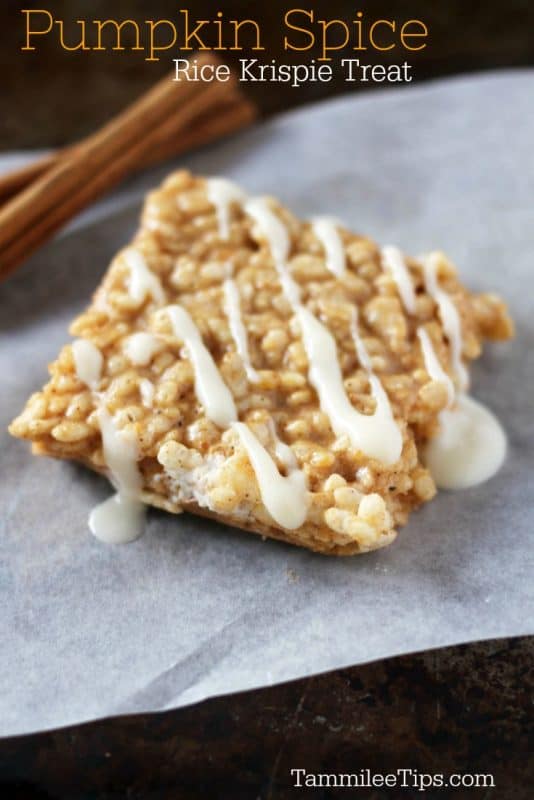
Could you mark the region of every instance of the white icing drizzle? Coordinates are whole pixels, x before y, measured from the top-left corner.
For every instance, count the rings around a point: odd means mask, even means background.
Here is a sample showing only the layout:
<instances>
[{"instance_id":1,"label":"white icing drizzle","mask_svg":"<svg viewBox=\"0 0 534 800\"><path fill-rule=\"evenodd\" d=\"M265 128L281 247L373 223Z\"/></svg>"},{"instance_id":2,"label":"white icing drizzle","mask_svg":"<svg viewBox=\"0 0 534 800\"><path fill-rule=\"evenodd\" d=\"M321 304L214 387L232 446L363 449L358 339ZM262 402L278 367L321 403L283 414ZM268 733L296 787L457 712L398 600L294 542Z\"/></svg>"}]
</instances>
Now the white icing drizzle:
<instances>
[{"instance_id":1,"label":"white icing drizzle","mask_svg":"<svg viewBox=\"0 0 534 800\"><path fill-rule=\"evenodd\" d=\"M426 292L437 302L444 331L448 338L451 352L452 367L462 391L468 389L468 376L467 371L462 361L462 336L460 316L450 296L438 285L437 272L439 260L439 253L430 253L421 259L425 281Z\"/></svg>"},{"instance_id":2,"label":"white icing drizzle","mask_svg":"<svg viewBox=\"0 0 534 800\"><path fill-rule=\"evenodd\" d=\"M258 374L252 366L249 353L247 335L241 316L239 292L235 283L231 278L227 278L224 282L223 287L225 312L229 321L230 330L236 346L237 351L242 360L247 376L248 380L253 383L259 380Z\"/></svg>"},{"instance_id":3,"label":"white icing drizzle","mask_svg":"<svg viewBox=\"0 0 534 800\"><path fill-rule=\"evenodd\" d=\"M142 480L137 466L138 452L138 446L135 437L117 428L111 416L104 404L99 408L98 415L102 437L103 449L107 465L111 472L112 479L120 492L130 496L137 496L142 488Z\"/></svg>"},{"instance_id":4,"label":"white icing drizzle","mask_svg":"<svg viewBox=\"0 0 534 800\"><path fill-rule=\"evenodd\" d=\"M93 396L98 403L97 414L102 437L104 456L111 480L117 490L115 494L94 508L89 515L89 528L96 537L108 543L126 543L139 537L143 531L144 505L138 498L142 487L142 479L137 467L138 454L136 441L117 429L104 404L102 395L95 391L101 375L103 360L100 350L93 344L86 340L78 339L73 342L72 347L77 376L93 391Z\"/></svg>"},{"instance_id":5,"label":"white icing drizzle","mask_svg":"<svg viewBox=\"0 0 534 800\"><path fill-rule=\"evenodd\" d=\"M328 416L333 429L337 436L346 435L354 447L387 464L397 462L402 448L402 438L395 422L391 426L385 412L386 404L377 402L376 412L372 415L361 414L351 404L344 389L342 373L338 359L336 342L329 330L307 309L300 303L300 289L289 274L286 263L289 252L289 238L286 228L271 210L263 198L254 198L246 203L245 211L252 216L263 235L268 241L283 290L297 316L301 327L303 340L309 363L309 380L319 396L321 407ZM371 383L374 392L384 392L376 377Z\"/></svg>"},{"instance_id":6,"label":"white icing drizzle","mask_svg":"<svg viewBox=\"0 0 534 800\"><path fill-rule=\"evenodd\" d=\"M155 388L153 383L147 378L143 378L139 384L139 388L143 405L148 408L152 408L155 391Z\"/></svg>"},{"instance_id":7,"label":"white icing drizzle","mask_svg":"<svg viewBox=\"0 0 534 800\"><path fill-rule=\"evenodd\" d=\"M163 304L165 301L165 295L159 279L148 267L145 258L137 249L130 247L123 254L130 271L130 276L128 286L129 293L132 298L140 304L144 301L148 294L158 303Z\"/></svg>"},{"instance_id":8,"label":"white icing drizzle","mask_svg":"<svg viewBox=\"0 0 534 800\"><path fill-rule=\"evenodd\" d=\"M309 380L319 396L321 407L328 416L333 429L337 436L347 435L354 448L361 450L369 456L389 465L398 460L402 447L402 438L395 423L391 427L384 413L385 405L379 402L373 415L362 414L353 407L345 391L342 373L338 359L335 339L325 326L321 324L307 308L300 307L297 312L303 335L303 342L309 361ZM381 385L376 379L370 383L374 393Z\"/></svg>"},{"instance_id":9,"label":"white icing drizzle","mask_svg":"<svg viewBox=\"0 0 534 800\"><path fill-rule=\"evenodd\" d=\"M123 348L126 355L132 364L144 366L148 365L156 353L162 349L164 343L156 336L147 332L138 332L128 337L124 343Z\"/></svg>"},{"instance_id":10,"label":"white icing drizzle","mask_svg":"<svg viewBox=\"0 0 534 800\"><path fill-rule=\"evenodd\" d=\"M425 368L431 379L445 385L447 391L449 408L454 403L455 395L455 390L453 382L443 368L436 353L429 335L423 327L417 328L417 335L419 339L424 359Z\"/></svg>"},{"instance_id":11,"label":"white icing drizzle","mask_svg":"<svg viewBox=\"0 0 534 800\"><path fill-rule=\"evenodd\" d=\"M403 441L402 434L394 418L389 398L373 369L371 359L358 330L358 310L354 306L352 315L351 332L359 362L366 371L371 388L371 392L376 404L374 414L370 417L374 422L374 429L369 425L369 436L373 436L376 441L381 443L384 454L383 463L392 463L398 459L402 451Z\"/></svg>"},{"instance_id":12,"label":"white icing drizzle","mask_svg":"<svg viewBox=\"0 0 534 800\"><path fill-rule=\"evenodd\" d=\"M502 466L506 453L506 436L497 418L486 408L468 395L460 394L453 408L444 410L440 415L440 433L428 442L425 453L425 462L438 486L444 489L465 489L484 482L493 476Z\"/></svg>"},{"instance_id":13,"label":"white icing drizzle","mask_svg":"<svg viewBox=\"0 0 534 800\"><path fill-rule=\"evenodd\" d=\"M130 436L117 429L100 396L96 395L100 402L97 414L101 432L105 462L110 474L110 480L118 490L115 494L93 509L89 517L89 528L97 538L109 543L126 543L139 537L143 531L145 506L139 498L142 488L142 477L137 467L138 451L137 442ZM129 295L140 304L149 294L157 303L164 303L165 297L159 278L150 271L142 254L134 248L129 248L123 253L130 272L128 287ZM88 347L80 340L73 347L77 372L93 390L101 371L102 355L93 347L92 352ZM124 350L131 363L138 365L146 365L161 347L160 340L148 333L140 332L129 337L124 344ZM153 398L154 388L149 380L140 383L141 397L145 405L150 405Z\"/></svg>"},{"instance_id":14,"label":"white icing drizzle","mask_svg":"<svg viewBox=\"0 0 534 800\"><path fill-rule=\"evenodd\" d=\"M89 518L89 526L92 533L98 538L108 543L126 543L139 537L143 531L144 523L144 505L139 498L142 487L142 477L137 466L138 448L135 438L116 428L115 423L103 403L98 410L98 416L102 437L103 448L106 464L110 472L110 478L118 492L93 509Z\"/></svg>"},{"instance_id":15,"label":"white icing drizzle","mask_svg":"<svg viewBox=\"0 0 534 800\"><path fill-rule=\"evenodd\" d=\"M95 389L100 379L103 363L103 356L99 349L90 341L83 339L78 339L73 341L71 346L75 365L76 374L79 380L86 384L90 389Z\"/></svg>"},{"instance_id":16,"label":"white icing drizzle","mask_svg":"<svg viewBox=\"0 0 534 800\"><path fill-rule=\"evenodd\" d=\"M304 523L307 513L307 491L304 473L296 467L290 468L287 476L281 476L274 461L255 435L244 423L234 422L232 426L239 436L241 442L246 451L255 474L263 503L270 515L280 526L289 530L293 530L299 527ZM287 459L287 453L283 444L283 452Z\"/></svg>"},{"instance_id":17,"label":"white icing drizzle","mask_svg":"<svg viewBox=\"0 0 534 800\"><path fill-rule=\"evenodd\" d=\"M383 265L391 275L396 285L403 304L406 310L410 314L414 314L416 310L416 298L413 285L409 271L401 251L396 246L384 246L381 251L382 261Z\"/></svg>"},{"instance_id":18,"label":"white icing drizzle","mask_svg":"<svg viewBox=\"0 0 534 800\"><path fill-rule=\"evenodd\" d=\"M237 412L231 393L223 380L211 355L202 342L198 329L189 315L182 307L175 305L164 309L171 321L175 335L184 343L195 372L195 392L204 406L207 416L221 427L232 427L236 430L247 453L254 470L264 505L269 513L277 523L290 530L300 526L306 518L306 491L305 476L298 468L292 452L288 446L277 440L277 454L290 471L287 477L280 475L274 462L267 451L246 425L237 421Z\"/></svg>"},{"instance_id":19,"label":"white icing drizzle","mask_svg":"<svg viewBox=\"0 0 534 800\"><path fill-rule=\"evenodd\" d=\"M223 178L215 177L206 180L208 198L215 207L218 221L220 239L228 240L230 234L229 223L229 209L232 202L242 202L245 198L245 193L235 183Z\"/></svg>"},{"instance_id":20,"label":"white icing drizzle","mask_svg":"<svg viewBox=\"0 0 534 800\"><path fill-rule=\"evenodd\" d=\"M346 261L344 247L337 227L339 224L336 220L329 217L319 217L312 220L312 229L314 234L320 241L325 251L326 257L326 267L332 274L339 278L342 276L346 268Z\"/></svg>"},{"instance_id":21,"label":"white icing drizzle","mask_svg":"<svg viewBox=\"0 0 534 800\"><path fill-rule=\"evenodd\" d=\"M424 459L438 487L448 489L466 488L484 482L495 474L503 463L506 451L506 436L497 419L489 410L465 393L468 387L468 373L462 361L462 336L460 316L452 299L439 285L437 277L439 254L431 253L421 258L426 291L437 303L443 328L449 342L451 357L451 366L458 382L459 390L458 394L451 379L440 363L427 331L422 327L418 328L417 333L422 350L426 370L431 378L445 385L448 396L448 407L439 414L440 428L438 434L428 442L424 454ZM382 251L383 266L391 272L407 313L414 314L416 309L416 298L410 275L400 250L394 247L385 247Z\"/></svg>"},{"instance_id":22,"label":"white icing drizzle","mask_svg":"<svg viewBox=\"0 0 534 800\"><path fill-rule=\"evenodd\" d=\"M290 247L290 240L286 227L278 217L272 212L265 198L259 197L248 200L244 207L245 212L252 217L261 233L267 240L279 277L283 291L290 303L295 307L300 306L300 290L289 274L286 265Z\"/></svg>"},{"instance_id":23,"label":"white icing drizzle","mask_svg":"<svg viewBox=\"0 0 534 800\"><path fill-rule=\"evenodd\" d=\"M297 469L298 465L295 455L290 447L279 439L274 422L271 418L268 423L271 436L275 444L275 452L277 457L287 470Z\"/></svg>"},{"instance_id":24,"label":"white icing drizzle","mask_svg":"<svg viewBox=\"0 0 534 800\"><path fill-rule=\"evenodd\" d=\"M198 329L188 312L179 305L172 305L163 309L170 319L175 337L183 342L194 369L195 377L195 393L203 405L207 417L220 427L225 428L237 419L237 413L232 394L224 382L212 357L203 342Z\"/></svg>"},{"instance_id":25,"label":"white icing drizzle","mask_svg":"<svg viewBox=\"0 0 534 800\"><path fill-rule=\"evenodd\" d=\"M358 360L367 372L369 374L373 374L373 369L371 359L358 330L358 311L357 307L353 307L352 311L351 328L351 333L355 348Z\"/></svg>"}]
</instances>

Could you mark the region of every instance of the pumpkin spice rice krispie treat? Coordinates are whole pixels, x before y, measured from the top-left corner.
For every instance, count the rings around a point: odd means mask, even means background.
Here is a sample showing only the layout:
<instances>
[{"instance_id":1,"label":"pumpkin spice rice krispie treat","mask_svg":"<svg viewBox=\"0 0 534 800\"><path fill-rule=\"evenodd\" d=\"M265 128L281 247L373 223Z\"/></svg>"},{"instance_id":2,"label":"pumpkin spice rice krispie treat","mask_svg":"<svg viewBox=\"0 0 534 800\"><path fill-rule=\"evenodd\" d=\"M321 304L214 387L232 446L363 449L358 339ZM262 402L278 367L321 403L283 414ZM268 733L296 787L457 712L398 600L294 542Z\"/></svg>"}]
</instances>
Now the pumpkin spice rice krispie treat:
<instances>
[{"instance_id":1,"label":"pumpkin spice rice krispie treat","mask_svg":"<svg viewBox=\"0 0 534 800\"><path fill-rule=\"evenodd\" d=\"M503 303L492 294L471 294L459 283L454 266L439 252L411 260L394 247L381 248L328 217L302 222L272 198L250 197L226 179L204 179L180 170L147 197L136 239L114 258L88 309L70 327L75 340L64 347L50 369L51 379L10 426L11 434L31 441L33 453L77 460L108 476L118 493L92 512L89 523L95 535L113 542L137 537L144 503L178 514L184 510L267 536L330 554L346 555L372 550L391 543L413 509L435 496L435 481L423 462L424 451L460 412L474 431L469 402L488 414L467 397L467 364L480 355L483 339L507 339L513 331Z\"/></svg>"}]
</instances>

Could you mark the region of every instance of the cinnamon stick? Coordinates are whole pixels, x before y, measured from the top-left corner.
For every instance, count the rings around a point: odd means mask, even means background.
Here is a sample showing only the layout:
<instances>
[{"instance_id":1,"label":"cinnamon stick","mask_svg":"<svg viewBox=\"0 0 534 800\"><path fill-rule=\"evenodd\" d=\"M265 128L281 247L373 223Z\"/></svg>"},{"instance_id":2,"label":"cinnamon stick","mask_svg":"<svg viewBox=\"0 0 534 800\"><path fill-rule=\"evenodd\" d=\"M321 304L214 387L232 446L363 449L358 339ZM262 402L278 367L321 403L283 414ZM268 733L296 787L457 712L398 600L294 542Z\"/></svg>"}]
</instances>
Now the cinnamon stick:
<instances>
[{"instance_id":1,"label":"cinnamon stick","mask_svg":"<svg viewBox=\"0 0 534 800\"><path fill-rule=\"evenodd\" d=\"M105 169L93 174L91 178L82 183L66 202L57 204L38 222L0 252L0 279L5 277L24 259L76 214L108 189L115 185L139 164L149 165L232 132L255 119L256 110L253 105L241 99L234 99L226 104L221 104L215 115L216 107L181 130L177 129L175 121L170 125L162 126L145 139L126 150ZM180 139L170 136L171 132L181 133Z\"/></svg>"},{"instance_id":2,"label":"cinnamon stick","mask_svg":"<svg viewBox=\"0 0 534 800\"><path fill-rule=\"evenodd\" d=\"M62 149L42 157L22 167L0 176L0 203L5 201L29 185L34 180L39 177L48 169L55 165L61 157L62 153L67 151Z\"/></svg>"},{"instance_id":3,"label":"cinnamon stick","mask_svg":"<svg viewBox=\"0 0 534 800\"><path fill-rule=\"evenodd\" d=\"M8 200L30 185L33 181L40 177L48 170L55 166L79 145L61 148L17 169L0 176L0 205ZM257 110L253 104L243 98L237 91L235 97L229 94L228 100L213 108L213 140L253 121L257 114ZM197 143L194 126L198 120L195 119L191 129L187 134L186 141L188 145L182 145L181 141L170 138L168 147L153 153L153 157L148 157L145 163L139 165L139 169L143 169L173 156L183 153L188 149L209 142L208 126L203 131ZM218 120L218 113L224 113L224 122L219 127ZM236 112L235 127L231 125L231 114ZM199 117L199 123L204 124L208 121ZM181 128L180 121L176 128L177 133ZM223 133L218 134L219 128Z\"/></svg>"},{"instance_id":4,"label":"cinnamon stick","mask_svg":"<svg viewBox=\"0 0 534 800\"><path fill-rule=\"evenodd\" d=\"M257 116L257 110L253 103L239 99L221 105L213 109L213 113L204 114L195 119L192 124L185 129L181 138L179 148L174 139L170 140L166 148L164 143L160 153L154 154L154 158L148 158L144 166L149 166L203 145L234 132L254 121Z\"/></svg>"},{"instance_id":5,"label":"cinnamon stick","mask_svg":"<svg viewBox=\"0 0 534 800\"><path fill-rule=\"evenodd\" d=\"M238 92L236 78L226 83L174 83L167 77L130 107L96 133L78 144L46 157L18 172L12 179L11 188L29 176L38 175L30 184L0 209L0 279L6 276L30 253L69 220L73 215L132 172L230 132L253 120L257 109ZM201 54L196 61L218 63L213 54Z\"/></svg>"},{"instance_id":6,"label":"cinnamon stick","mask_svg":"<svg viewBox=\"0 0 534 800\"><path fill-rule=\"evenodd\" d=\"M148 126L155 130L173 113L179 113L184 119L184 125L207 104L206 99L216 93L227 94L232 88L231 83L197 83L188 81L177 83L167 77L133 105L78 146L72 155L63 160L24 190L0 210L0 248L4 247L45 214L50 207L68 197L87 176L113 161L126 148L145 138ZM205 62L215 62L213 55L198 56Z\"/></svg>"}]
</instances>

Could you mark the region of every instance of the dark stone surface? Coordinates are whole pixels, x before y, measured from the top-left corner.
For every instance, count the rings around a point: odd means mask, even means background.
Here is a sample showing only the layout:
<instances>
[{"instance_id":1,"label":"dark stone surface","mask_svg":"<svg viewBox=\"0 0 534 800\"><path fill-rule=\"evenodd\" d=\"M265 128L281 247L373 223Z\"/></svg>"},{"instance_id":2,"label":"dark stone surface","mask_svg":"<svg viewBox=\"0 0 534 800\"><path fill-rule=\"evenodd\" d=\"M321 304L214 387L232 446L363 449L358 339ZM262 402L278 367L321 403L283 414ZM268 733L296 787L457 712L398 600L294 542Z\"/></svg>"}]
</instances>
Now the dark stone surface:
<instances>
[{"instance_id":1,"label":"dark stone surface","mask_svg":"<svg viewBox=\"0 0 534 800\"><path fill-rule=\"evenodd\" d=\"M381 774L405 767L433 773L494 773L496 788L443 790L422 794L415 789L309 790L314 798L357 796L371 800L420 797L531 800L534 785L532 691L533 638L468 645L379 662L262 690L216 699L180 711L115 719L0 742L0 784L7 798L86 798L261 799L297 797L303 792L292 788L291 767L302 767L315 772L357 772L364 767ZM169 69L169 60L148 65L136 54L99 53L67 54L48 38L38 53L20 53L23 30L20 8L49 8L57 18L176 18L178 8L189 6L196 17L212 16L219 6L205 0L191 4L162 0L110 3L105 0L54 0L28 3L4 2L0 9L1 120L0 149L61 145L91 131ZM429 24L430 46L412 58L416 80L473 70L534 64L534 4L529 0L477 3L378 0L358 3L334 0L312 4L318 16L351 18L358 8L373 17L421 18ZM265 114L349 89L337 76L334 84L315 84L301 89L264 85L248 87ZM290 3L270 2L268 12L246 0L226 1L219 7L236 17L251 16L262 20L266 44L273 57L288 60L281 52L279 22Z\"/></svg>"},{"instance_id":2,"label":"dark stone surface","mask_svg":"<svg viewBox=\"0 0 534 800\"><path fill-rule=\"evenodd\" d=\"M364 767L379 775L409 768L425 773L494 774L495 789L440 789L422 794L415 789L309 790L315 798L358 797L380 800L423 796L443 800L475 797L488 800L530 800L534 783L532 695L534 687L532 668L533 640L518 640L474 644L378 662L258 691L218 698L179 711L100 721L81 726L3 741L0 745L0 783L10 798L159 798L241 800L257 798L284 800L298 796L304 791L294 788L291 767L326 773L357 773Z\"/></svg>"}]
</instances>

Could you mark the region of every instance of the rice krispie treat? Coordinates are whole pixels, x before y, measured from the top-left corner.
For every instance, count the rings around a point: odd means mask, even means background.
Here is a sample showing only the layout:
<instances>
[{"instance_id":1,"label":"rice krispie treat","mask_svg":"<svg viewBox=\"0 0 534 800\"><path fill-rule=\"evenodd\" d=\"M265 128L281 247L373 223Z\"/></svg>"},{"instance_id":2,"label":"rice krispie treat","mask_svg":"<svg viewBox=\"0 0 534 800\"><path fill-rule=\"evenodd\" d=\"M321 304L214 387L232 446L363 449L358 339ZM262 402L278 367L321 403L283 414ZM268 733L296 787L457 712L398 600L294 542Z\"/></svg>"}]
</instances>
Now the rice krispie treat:
<instances>
[{"instance_id":1,"label":"rice krispie treat","mask_svg":"<svg viewBox=\"0 0 534 800\"><path fill-rule=\"evenodd\" d=\"M88 308L70 327L75 341L66 345L50 368L51 379L10 426L11 434L31 441L34 453L74 459L109 477L118 493L91 514L90 525L96 535L116 542L139 534L139 513L145 503L176 513L187 510L237 527L330 554L354 554L390 544L412 510L435 495L435 482L419 455L466 393L468 362L480 355L483 339L507 339L513 331L503 303L492 294L471 295L459 282L453 265L439 252L414 261L393 247L382 248L327 217L303 223L272 198L250 197L225 179L203 179L180 170L146 199L140 229L131 245L117 254Z\"/></svg>"}]
</instances>

